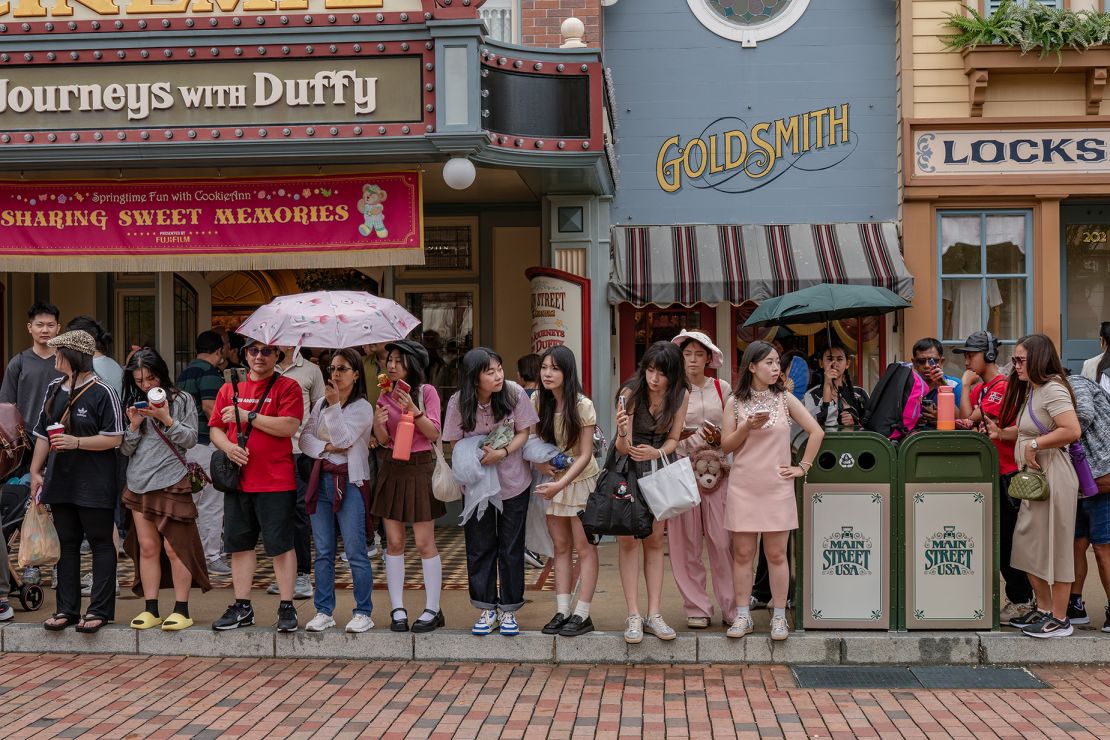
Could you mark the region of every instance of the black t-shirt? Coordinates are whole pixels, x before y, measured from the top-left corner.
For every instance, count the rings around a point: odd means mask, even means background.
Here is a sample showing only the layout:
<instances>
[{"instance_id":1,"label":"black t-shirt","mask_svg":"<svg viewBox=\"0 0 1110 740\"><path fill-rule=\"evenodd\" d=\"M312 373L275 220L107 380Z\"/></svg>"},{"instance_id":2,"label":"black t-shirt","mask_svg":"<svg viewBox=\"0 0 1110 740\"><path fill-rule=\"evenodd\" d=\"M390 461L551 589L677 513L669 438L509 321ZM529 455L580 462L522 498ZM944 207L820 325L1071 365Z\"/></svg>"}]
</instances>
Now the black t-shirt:
<instances>
[{"instance_id":1,"label":"black t-shirt","mask_svg":"<svg viewBox=\"0 0 1110 740\"><path fill-rule=\"evenodd\" d=\"M41 501L45 504L71 504L92 508L115 508L119 492L116 470L116 450L94 451L80 450L51 451L48 458ZM78 396L70 412L67 424L69 433L78 437L91 437L101 434L122 436L124 431L123 415L118 397L115 391L96 377L76 389ZM68 388L61 387L48 405L56 386L65 382L60 377L49 385L34 433L36 437L47 439L46 427L59 421L65 410L71 394Z\"/></svg>"}]
</instances>

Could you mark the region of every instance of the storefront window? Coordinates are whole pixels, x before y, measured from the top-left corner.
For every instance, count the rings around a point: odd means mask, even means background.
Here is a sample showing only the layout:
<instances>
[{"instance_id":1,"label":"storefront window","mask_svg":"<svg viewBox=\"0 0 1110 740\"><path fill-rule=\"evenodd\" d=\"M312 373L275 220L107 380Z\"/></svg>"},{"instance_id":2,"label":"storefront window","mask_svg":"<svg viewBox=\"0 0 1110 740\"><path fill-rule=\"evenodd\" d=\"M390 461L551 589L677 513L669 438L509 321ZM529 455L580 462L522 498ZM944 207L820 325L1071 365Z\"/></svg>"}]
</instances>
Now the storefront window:
<instances>
[{"instance_id":1,"label":"storefront window","mask_svg":"<svg viewBox=\"0 0 1110 740\"><path fill-rule=\"evenodd\" d=\"M1110 316L1110 223L1068 224L1065 230L1066 264L1067 338L1072 339L1088 338L1094 336L1101 322Z\"/></svg>"},{"instance_id":2,"label":"storefront window","mask_svg":"<svg viewBox=\"0 0 1110 740\"><path fill-rule=\"evenodd\" d=\"M119 349L123 355L122 360L130 351L130 347L154 347L156 343L156 298L152 291L148 293L121 293L120 298L120 313L124 341Z\"/></svg>"},{"instance_id":3,"label":"storefront window","mask_svg":"<svg viewBox=\"0 0 1110 740\"><path fill-rule=\"evenodd\" d=\"M438 390L446 411L446 401L458 388L459 359L474 346L474 330L476 323L476 290L426 292L416 287L405 287L403 298L406 309L421 321L421 326L409 337L424 344L430 354L429 379Z\"/></svg>"},{"instance_id":4,"label":"storefront window","mask_svg":"<svg viewBox=\"0 0 1110 740\"><path fill-rule=\"evenodd\" d=\"M948 346L959 346L973 331L988 330L1002 343L1000 362L1006 363L1016 341L1028 332L1031 325L1031 277L1028 273L1030 261L1027 257L1031 248L1031 213L1027 211L987 211L983 212L938 212L940 295L938 310L938 337ZM950 355L948 371L954 374L962 373L958 356Z\"/></svg>"},{"instance_id":5,"label":"storefront window","mask_svg":"<svg viewBox=\"0 0 1110 740\"><path fill-rule=\"evenodd\" d=\"M175 377L182 372L192 359L194 355L194 346L197 333L197 293L187 281L175 275L174 282L174 370Z\"/></svg>"}]
</instances>

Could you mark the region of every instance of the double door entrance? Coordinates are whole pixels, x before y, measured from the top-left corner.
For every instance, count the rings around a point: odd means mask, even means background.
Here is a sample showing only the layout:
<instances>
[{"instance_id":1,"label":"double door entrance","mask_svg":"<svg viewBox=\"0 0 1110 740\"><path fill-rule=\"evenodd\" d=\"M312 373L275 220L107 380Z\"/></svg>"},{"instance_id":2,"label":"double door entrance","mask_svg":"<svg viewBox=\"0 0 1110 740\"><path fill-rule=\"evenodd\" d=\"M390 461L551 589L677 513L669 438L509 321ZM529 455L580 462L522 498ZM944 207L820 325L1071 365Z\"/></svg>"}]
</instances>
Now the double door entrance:
<instances>
[{"instance_id":1,"label":"double door entrance","mask_svg":"<svg viewBox=\"0 0 1110 740\"><path fill-rule=\"evenodd\" d=\"M1080 371L1083 361L1098 354L1100 350L1098 335L1101 322L1110 320L1110 203L1102 204L1070 204L1061 206L1062 310L1062 358L1066 367L1076 374Z\"/></svg>"}]
</instances>

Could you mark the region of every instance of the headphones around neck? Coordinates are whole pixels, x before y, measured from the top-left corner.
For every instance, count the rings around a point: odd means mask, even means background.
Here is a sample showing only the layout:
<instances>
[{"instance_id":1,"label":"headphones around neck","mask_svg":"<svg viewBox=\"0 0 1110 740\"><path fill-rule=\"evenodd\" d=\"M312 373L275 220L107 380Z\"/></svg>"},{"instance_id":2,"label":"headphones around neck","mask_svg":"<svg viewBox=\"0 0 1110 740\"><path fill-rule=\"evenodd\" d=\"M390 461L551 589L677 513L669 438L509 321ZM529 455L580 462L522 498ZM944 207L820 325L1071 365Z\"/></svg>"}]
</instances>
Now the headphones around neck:
<instances>
[{"instance_id":1,"label":"headphones around neck","mask_svg":"<svg viewBox=\"0 0 1110 740\"><path fill-rule=\"evenodd\" d=\"M988 330L986 331L988 347L984 354L984 360L989 363L993 363L997 360L999 352L999 343L993 336L991 332Z\"/></svg>"}]
</instances>

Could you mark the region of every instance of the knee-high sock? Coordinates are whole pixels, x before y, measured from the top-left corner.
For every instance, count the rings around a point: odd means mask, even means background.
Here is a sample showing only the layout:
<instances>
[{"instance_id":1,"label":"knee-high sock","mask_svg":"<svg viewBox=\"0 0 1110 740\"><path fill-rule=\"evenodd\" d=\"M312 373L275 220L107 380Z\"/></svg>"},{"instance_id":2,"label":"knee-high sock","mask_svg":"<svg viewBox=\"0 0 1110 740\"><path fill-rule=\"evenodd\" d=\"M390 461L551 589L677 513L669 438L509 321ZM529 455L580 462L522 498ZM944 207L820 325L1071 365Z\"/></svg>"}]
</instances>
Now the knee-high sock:
<instances>
[{"instance_id":1,"label":"knee-high sock","mask_svg":"<svg viewBox=\"0 0 1110 740\"><path fill-rule=\"evenodd\" d=\"M386 568L387 583L392 609L404 608L403 595L405 576L405 558L403 554L397 556L386 554L384 559Z\"/></svg>"},{"instance_id":2,"label":"knee-high sock","mask_svg":"<svg viewBox=\"0 0 1110 740\"><path fill-rule=\"evenodd\" d=\"M422 560L422 566L426 597L426 608L434 612L438 612L440 608L440 599L442 587L442 567L440 555Z\"/></svg>"}]
</instances>

